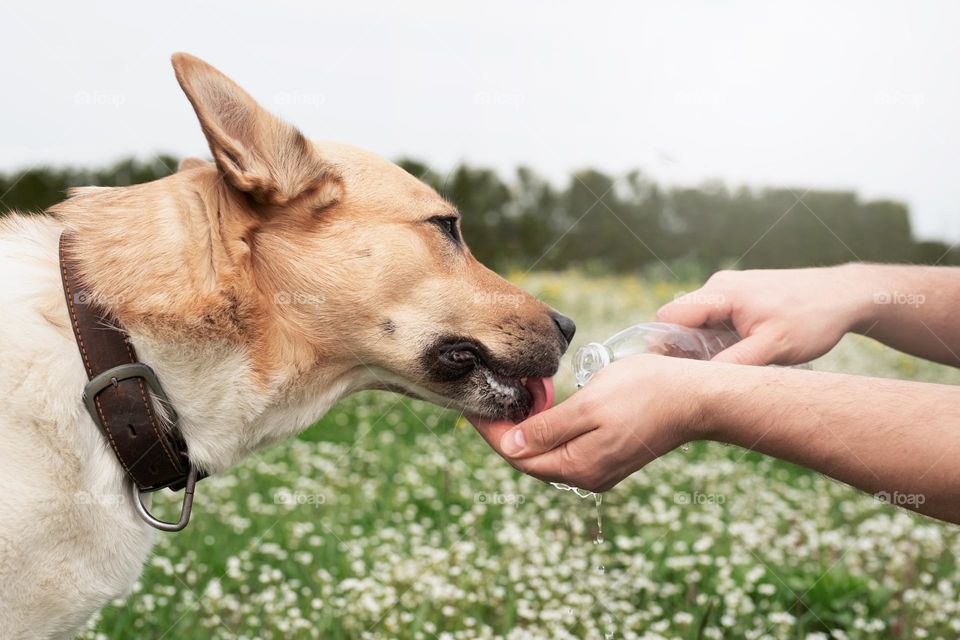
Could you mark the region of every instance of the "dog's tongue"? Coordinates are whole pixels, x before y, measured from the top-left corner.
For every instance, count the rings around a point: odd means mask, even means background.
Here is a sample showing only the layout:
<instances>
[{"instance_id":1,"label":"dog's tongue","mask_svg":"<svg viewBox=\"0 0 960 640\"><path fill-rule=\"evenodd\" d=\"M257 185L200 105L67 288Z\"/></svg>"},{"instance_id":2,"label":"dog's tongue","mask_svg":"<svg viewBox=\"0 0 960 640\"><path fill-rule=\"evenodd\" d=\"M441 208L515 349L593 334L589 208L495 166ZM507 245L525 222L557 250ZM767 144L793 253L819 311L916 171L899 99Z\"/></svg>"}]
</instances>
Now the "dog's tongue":
<instances>
[{"instance_id":1,"label":"dog's tongue","mask_svg":"<svg viewBox=\"0 0 960 640\"><path fill-rule=\"evenodd\" d=\"M548 409L554 404L555 392L552 378L527 378L526 387L532 397L532 408L527 418ZM511 427L515 424L508 420L492 420L477 416L467 416L470 422L480 430L486 430L492 433L496 427L503 429Z\"/></svg>"},{"instance_id":2,"label":"dog's tongue","mask_svg":"<svg viewBox=\"0 0 960 640\"><path fill-rule=\"evenodd\" d=\"M541 412L551 407L554 401L554 387L552 378L528 378L526 385L527 390L531 393L533 400L532 408L528 418Z\"/></svg>"}]
</instances>

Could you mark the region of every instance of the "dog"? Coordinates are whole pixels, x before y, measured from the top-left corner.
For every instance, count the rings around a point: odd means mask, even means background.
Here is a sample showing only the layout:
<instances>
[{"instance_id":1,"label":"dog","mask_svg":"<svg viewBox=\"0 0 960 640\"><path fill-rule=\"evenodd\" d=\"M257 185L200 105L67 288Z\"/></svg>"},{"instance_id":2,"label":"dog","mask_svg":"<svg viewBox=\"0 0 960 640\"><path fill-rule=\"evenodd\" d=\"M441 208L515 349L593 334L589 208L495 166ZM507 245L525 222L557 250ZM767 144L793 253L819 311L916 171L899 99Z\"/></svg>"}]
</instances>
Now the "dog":
<instances>
[{"instance_id":1,"label":"dog","mask_svg":"<svg viewBox=\"0 0 960 640\"><path fill-rule=\"evenodd\" d=\"M69 233L85 287L123 328L140 361L153 368L179 418L177 425L193 466L208 474L223 474L246 456L304 430L347 394L372 389L393 391L490 419L522 419L552 403L551 378L574 333L573 322L480 265L463 242L457 209L429 187L388 160L348 145L312 141L266 110L229 78L199 58L180 53L171 58L177 79L195 112L214 161L190 161L166 179L122 188L79 188L43 215L10 214L0 219L0 351L0 637L73 637L102 605L130 592L157 534L136 512L125 472L81 400L88 377L71 326L58 260L58 240Z\"/></svg>"}]
</instances>

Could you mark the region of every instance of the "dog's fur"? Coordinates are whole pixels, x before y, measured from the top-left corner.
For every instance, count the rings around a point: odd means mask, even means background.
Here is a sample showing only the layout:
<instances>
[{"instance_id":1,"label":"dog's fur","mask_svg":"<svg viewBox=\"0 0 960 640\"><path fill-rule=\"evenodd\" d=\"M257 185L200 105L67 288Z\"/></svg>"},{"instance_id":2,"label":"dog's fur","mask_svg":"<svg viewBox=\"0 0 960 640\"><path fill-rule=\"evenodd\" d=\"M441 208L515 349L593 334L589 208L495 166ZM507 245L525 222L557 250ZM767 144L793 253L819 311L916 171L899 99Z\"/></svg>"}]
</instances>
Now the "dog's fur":
<instances>
[{"instance_id":1,"label":"dog's fur","mask_svg":"<svg viewBox=\"0 0 960 640\"><path fill-rule=\"evenodd\" d=\"M0 637L72 637L98 608L129 590L150 550L155 534L134 512L121 466L80 403L86 376L70 326L58 271L57 242L62 231L74 234L81 272L94 300L108 308L128 332L141 360L154 368L176 408L192 462L212 474L221 473L252 452L290 436L312 424L343 396L362 389L390 389L487 417L522 417L531 407L531 396L520 377L552 375L567 344L551 310L478 264L456 235L455 209L430 188L400 168L368 152L338 144L312 142L264 110L230 79L197 58L178 53L173 60L176 75L199 119L216 163L190 161L168 178L127 188L80 188L44 216L10 215L0 219L0 354Z\"/></svg>"}]
</instances>

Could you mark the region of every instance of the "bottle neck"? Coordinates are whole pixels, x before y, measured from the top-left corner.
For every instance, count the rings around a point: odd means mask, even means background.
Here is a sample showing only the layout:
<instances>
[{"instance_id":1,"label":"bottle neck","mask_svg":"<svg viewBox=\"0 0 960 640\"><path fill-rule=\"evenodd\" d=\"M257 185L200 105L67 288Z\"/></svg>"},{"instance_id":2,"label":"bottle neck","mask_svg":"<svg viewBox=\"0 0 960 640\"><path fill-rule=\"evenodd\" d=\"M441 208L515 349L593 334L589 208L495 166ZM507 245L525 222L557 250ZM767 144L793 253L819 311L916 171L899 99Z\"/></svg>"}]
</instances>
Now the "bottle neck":
<instances>
[{"instance_id":1,"label":"bottle neck","mask_svg":"<svg viewBox=\"0 0 960 640\"><path fill-rule=\"evenodd\" d=\"M587 383L597 371L608 365L613 359L611 351L604 344L593 342L585 345L578 349L574 356L573 363L576 383L579 388Z\"/></svg>"}]
</instances>

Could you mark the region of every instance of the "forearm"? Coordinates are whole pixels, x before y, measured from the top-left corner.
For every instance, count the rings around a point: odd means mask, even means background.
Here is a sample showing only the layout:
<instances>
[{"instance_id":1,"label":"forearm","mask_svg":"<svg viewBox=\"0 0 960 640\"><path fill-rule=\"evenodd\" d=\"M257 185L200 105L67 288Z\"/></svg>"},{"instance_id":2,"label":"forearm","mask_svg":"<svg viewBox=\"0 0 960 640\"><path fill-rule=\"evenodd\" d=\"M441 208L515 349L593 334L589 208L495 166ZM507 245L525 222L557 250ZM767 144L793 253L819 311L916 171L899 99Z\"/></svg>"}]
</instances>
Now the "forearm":
<instances>
[{"instance_id":1,"label":"forearm","mask_svg":"<svg viewBox=\"0 0 960 640\"><path fill-rule=\"evenodd\" d=\"M873 494L890 494L900 505L940 519L960 524L960 389L950 386L871 378L830 373L709 363L712 369L701 369L702 435L806 466Z\"/></svg>"},{"instance_id":2,"label":"forearm","mask_svg":"<svg viewBox=\"0 0 960 640\"><path fill-rule=\"evenodd\" d=\"M866 335L899 350L932 360L960 367L960 324L955 313L960 302L960 268L895 265L856 264L839 267L853 273L855 280L861 283L858 300L858 310L851 327L852 331Z\"/></svg>"}]
</instances>

